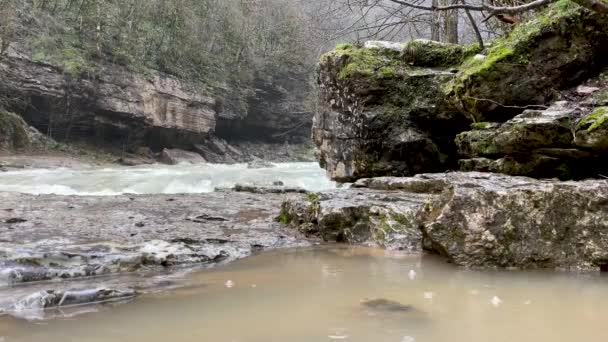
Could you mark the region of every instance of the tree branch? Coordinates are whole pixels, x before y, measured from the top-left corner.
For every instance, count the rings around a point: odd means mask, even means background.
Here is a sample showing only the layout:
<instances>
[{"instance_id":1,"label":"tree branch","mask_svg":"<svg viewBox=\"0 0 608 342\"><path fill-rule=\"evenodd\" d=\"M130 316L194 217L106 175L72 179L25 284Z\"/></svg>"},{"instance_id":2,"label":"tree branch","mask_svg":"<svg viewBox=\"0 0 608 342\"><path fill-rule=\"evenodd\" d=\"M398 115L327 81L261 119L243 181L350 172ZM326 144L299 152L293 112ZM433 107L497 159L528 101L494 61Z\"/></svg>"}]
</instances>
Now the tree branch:
<instances>
[{"instance_id":1,"label":"tree branch","mask_svg":"<svg viewBox=\"0 0 608 342\"><path fill-rule=\"evenodd\" d=\"M532 10L549 4L558 1L556 0L538 0L525 4L517 6L498 7L483 3L480 5L473 5L464 3L462 4L456 4L445 6L427 6L414 4L404 0L389 0L391 2L421 10L430 11L445 11L459 9L471 11L486 11L490 13L489 17L499 14L516 14ZM578 3L585 3L596 7L605 8L608 12L608 6L601 1L603 0L573 0ZM600 7L599 3L603 3Z\"/></svg>"}]
</instances>

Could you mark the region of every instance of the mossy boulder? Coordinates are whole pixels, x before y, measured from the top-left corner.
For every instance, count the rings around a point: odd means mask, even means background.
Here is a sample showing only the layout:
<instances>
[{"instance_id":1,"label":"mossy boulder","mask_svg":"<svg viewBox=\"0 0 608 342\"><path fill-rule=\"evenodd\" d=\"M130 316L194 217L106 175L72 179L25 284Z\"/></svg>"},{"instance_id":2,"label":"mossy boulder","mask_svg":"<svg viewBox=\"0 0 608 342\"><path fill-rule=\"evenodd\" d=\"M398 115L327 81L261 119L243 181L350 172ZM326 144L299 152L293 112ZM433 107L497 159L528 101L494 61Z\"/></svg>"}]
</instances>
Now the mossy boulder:
<instances>
[{"instance_id":1,"label":"mossy boulder","mask_svg":"<svg viewBox=\"0 0 608 342\"><path fill-rule=\"evenodd\" d=\"M453 154L453 135L470 125L469 119L458 111L447 106L440 86L454 77L448 66L432 68L413 66L403 55L408 44L374 42L361 48L344 43L321 58L318 77L321 100L321 107L315 118L313 128L313 139L319 148L321 165L325 167L332 178L341 181L350 181L360 178L387 175L412 175L418 173L444 170L451 162L448 156Z\"/></svg>"},{"instance_id":2,"label":"mossy boulder","mask_svg":"<svg viewBox=\"0 0 608 342\"><path fill-rule=\"evenodd\" d=\"M27 148L31 143L30 137L28 131L29 127L21 117L13 113L2 111L0 109L0 151L12 151Z\"/></svg>"},{"instance_id":3,"label":"mossy boulder","mask_svg":"<svg viewBox=\"0 0 608 342\"><path fill-rule=\"evenodd\" d=\"M591 76L608 63L605 57L608 52L608 16L589 11L569 1L559 1L527 23L518 25L506 38L493 41L485 53L485 57L474 56L464 62L455 78L444 86L444 91L452 104L480 121L504 121L528 106L545 104L554 99L555 91L569 87Z\"/></svg>"},{"instance_id":4,"label":"mossy boulder","mask_svg":"<svg viewBox=\"0 0 608 342\"><path fill-rule=\"evenodd\" d=\"M580 120L576 127L575 136L575 141L576 145L581 147L608 152L608 107L598 107Z\"/></svg>"},{"instance_id":5,"label":"mossy boulder","mask_svg":"<svg viewBox=\"0 0 608 342\"><path fill-rule=\"evenodd\" d=\"M472 130L457 135L456 142L460 155L468 157L493 156L520 153L528 153L538 148L551 147L556 148L572 146L573 137L571 131L571 121L573 110L557 105L547 110L528 110L501 125L491 124L472 124Z\"/></svg>"}]
</instances>

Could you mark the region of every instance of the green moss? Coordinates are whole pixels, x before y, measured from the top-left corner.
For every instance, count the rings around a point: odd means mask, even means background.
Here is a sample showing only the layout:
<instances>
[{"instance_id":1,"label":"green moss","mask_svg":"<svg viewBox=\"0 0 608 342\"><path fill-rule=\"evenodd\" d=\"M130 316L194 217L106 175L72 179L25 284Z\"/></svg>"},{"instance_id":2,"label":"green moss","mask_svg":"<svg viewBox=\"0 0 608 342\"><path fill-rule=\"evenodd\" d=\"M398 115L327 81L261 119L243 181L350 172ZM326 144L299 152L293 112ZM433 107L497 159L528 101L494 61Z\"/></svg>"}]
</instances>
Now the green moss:
<instances>
[{"instance_id":1,"label":"green moss","mask_svg":"<svg viewBox=\"0 0 608 342\"><path fill-rule=\"evenodd\" d=\"M339 45L338 43L335 49L338 50L348 50L353 48L353 45L349 43L340 43Z\"/></svg>"},{"instance_id":2,"label":"green moss","mask_svg":"<svg viewBox=\"0 0 608 342\"><path fill-rule=\"evenodd\" d=\"M460 67L460 72L453 80L445 84L442 90L450 98L452 103L463 111L469 113L474 118L479 118L483 116L479 109L478 90L481 87L489 92L488 94L482 93L481 98L491 96L494 89L491 84L500 84L500 80L512 78L513 73L527 67L530 62L531 52L538 47L538 39L542 37L545 32L560 31L563 23L567 21L577 22L584 11L570 1L564 0L558 2L539 14L531 21L518 25L507 37L494 40L485 51L485 58L478 58L473 55L466 59ZM569 32L568 35L576 35L576 32Z\"/></svg>"},{"instance_id":3,"label":"green moss","mask_svg":"<svg viewBox=\"0 0 608 342\"><path fill-rule=\"evenodd\" d=\"M451 67L460 65L466 59L482 51L477 44L465 45L452 44L423 40L414 40L404 44L404 48L403 57L406 62L415 65L427 67Z\"/></svg>"},{"instance_id":4,"label":"green moss","mask_svg":"<svg viewBox=\"0 0 608 342\"><path fill-rule=\"evenodd\" d=\"M288 213L284 208L282 208L280 213L278 217L277 216L277 221L285 225L290 224L292 221L291 217Z\"/></svg>"},{"instance_id":5,"label":"green moss","mask_svg":"<svg viewBox=\"0 0 608 342\"><path fill-rule=\"evenodd\" d=\"M594 111L587 115L580 121L579 126L588 126L586 131L591 132L603 125L608 119L608 107L598 107Z\"/></svg>"},{"instance_id":6,"label":"green moss","mask_svg":"<svg viewBox=\"0 0 608 342\"><path fill-rule=\"evenodd\" d=\"M471 124L471 129L474 130L483 130L487 128L490 123L488 122L478 122Z\"/></svg>"},{"instance_id":7,"label":"green moss","mask_svg":"<svg viewBox=\"0 0 608 342\"><path fill-rule=\"evenodd\" d=\"M308 201L308 202L313 203L318 203L320 200L320 196L318 193L312 192L308 192L307 194L306 192L306 197Z\"/></svg>"},{"instance_id":8,"label":"green moss","mask_svg":"<svg viewBox=\"0 0 608 342\"><path fill-rule=\"evenodd\" d=\"M30 145L30 138L29 138L27 125L20 116L13 113L0 111L0 148L5 148L11 150L25 148Z\"/></svg>"},{"instance_id":9,"label":"green moss","mask_svg":"<svg viewBox=\"0 0 608 342\"><path fill-rule=\"evenodd\" d=\"M386 66L379 68L380 75L381 74L384 78L388 78L395 77L396 75L396 71L394 67Z\"/></svg>"}]
</instances>

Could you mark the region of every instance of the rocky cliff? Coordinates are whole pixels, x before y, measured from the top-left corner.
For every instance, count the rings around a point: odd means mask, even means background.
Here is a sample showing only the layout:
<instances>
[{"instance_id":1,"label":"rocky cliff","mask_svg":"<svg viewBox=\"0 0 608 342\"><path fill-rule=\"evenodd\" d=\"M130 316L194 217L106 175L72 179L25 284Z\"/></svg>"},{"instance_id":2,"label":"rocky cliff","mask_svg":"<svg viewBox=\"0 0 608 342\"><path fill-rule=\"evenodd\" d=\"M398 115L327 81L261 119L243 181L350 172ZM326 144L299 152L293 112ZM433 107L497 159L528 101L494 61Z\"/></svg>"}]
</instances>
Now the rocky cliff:
<instances>
[{"instance_id":1,"label":"rocky cliff","mask_svg":"<svg viewBox=\"0 0 608 342\"><path fill-rule=\"evenodd\" d=\"M145 72L135 72L117 64L98 62L93 73L70 73L56 66L36 61L24 52L11 48L8 55L0 58L0 105L20 115L30 125L55 140L66 142L81 141L93 146L108 147L117 150L135 152L142 146L159 152L166 148L177 148L200 152L214 162L247 161L252 158L240 158L241 153L224 153L227 148L217 149L218 144L226 145L222 138L241 143L254 142L279 143L289 142L300 144L309 140L312 113L306 112L304 103L310 91L310 83L305 79L298 79L296 73L270 80L257 80L253 93L243 99L230 99L235 95L228 91L203 89L169 75L149 70ZM247 104L242 108L234 104L243 102Z\"/></svg>"},{"instance_id":2,"label":"rocky cliff","mask_svg":"<svg viewBox=\"0 0 608 342\"><path fill-rule=\"evenodd\" d=\"M190 144L213 133L216 121L215 99L196 89L189 89L173 77L157 73L148 76L138 75L116 65L109 66L93 77L74 77L66 74L54 66L36 63L25 55L13 53L7 58L0 59L0 71L3 97L19 98L16 108L29 124L59 140L82 139L93 139L97 142L118 145L145 145L169 143L176 145Z\"/></svg>"},{"instance_id":3,"label":"rocky cliff","mask_svg":"<svg viewBox=\"0 0 608 342\"><path fill-rule=\"evenodd\" d=\"M519 26L505 38L494 41L484 52L473 46L467 47L423 41L405 43L369 42L361 47L342 45L322 57L318 76L321 92L321 109L314 117L313 138L320 150L320 161L332 178L342 181L351 181L364 177L385 176L409 176L419 173L460 169L499 172L515 175L572 179L598 176L607 170L604 156L608 153L604 137L606 84L601 82L595 87L586 86L578 93L577 86L589 79L603 79L597 76L608 64L604 57L608 50L608 17L571 4L560 3L551 7L530 22Z\"/></svg>"}]
</instances>

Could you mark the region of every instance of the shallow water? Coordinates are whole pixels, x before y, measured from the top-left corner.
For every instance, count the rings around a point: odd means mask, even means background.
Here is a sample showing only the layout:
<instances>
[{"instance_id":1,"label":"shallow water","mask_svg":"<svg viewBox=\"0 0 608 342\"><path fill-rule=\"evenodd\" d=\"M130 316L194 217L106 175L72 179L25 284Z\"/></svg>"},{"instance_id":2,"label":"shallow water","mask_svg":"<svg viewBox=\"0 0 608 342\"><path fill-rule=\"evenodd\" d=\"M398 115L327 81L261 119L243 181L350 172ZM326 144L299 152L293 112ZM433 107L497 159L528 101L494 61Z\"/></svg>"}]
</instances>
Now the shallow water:
<instances>
[{"instance_id":1,"label":"shallow water","mask_svg":"<svg viewBox=\"0 0 608 342\"><path fill-rule=\"evenodd\" d=\"M603 324L608 316L608 279L596 274L574 274L543 272L469 271L456 268L433 257L414 257L374 249L335 247L318 248L267 252L223 267L188 275L183 289L144 296L129 304L97 308L98 312L41 322L29 322L0 317L0 334L4 341L41 341L50 342L79 341L147 341L152 342L235 341L330 341L334 340L388 342L439 341L472 342L503 341L535 342L552 341L607 341L608 333ZM360 302L367 298L383 298L412 306L410 311L384 311L364 307Z\"/></svg>"},{"instance_id":2,"label":"shallow water","mask_svg":"<svg viewBox=\"0 0 608 342\"><path fill-rule=\"evenodd\" d=\"M151 194L200 193L211 192L218 187L231 187L237 184L256 185L270 185L279 180L289 187L298 187L313 191L319 191L335 187L335 183L331 182L317 163L281 163L269 168L248 169L246 164L225 165L217 164L202 164L197 165L185 164L171 166L163 165L153 165L137 167L117 167L113 168L76 170L72 169L51 169L23 170L0 173L0 191L18 192L32 194L85 195L116 195L125 193L140 194Z\"/></svg>"}]
</instances>

